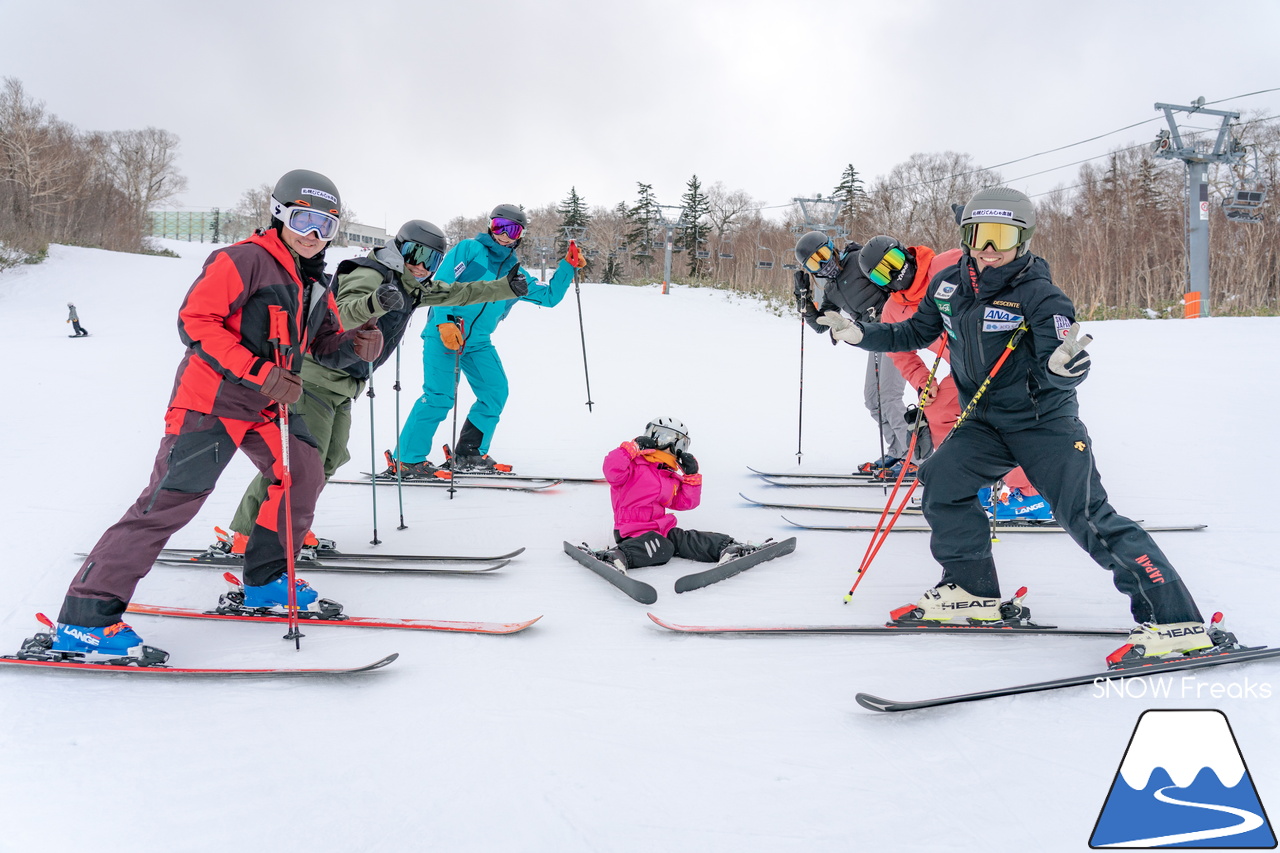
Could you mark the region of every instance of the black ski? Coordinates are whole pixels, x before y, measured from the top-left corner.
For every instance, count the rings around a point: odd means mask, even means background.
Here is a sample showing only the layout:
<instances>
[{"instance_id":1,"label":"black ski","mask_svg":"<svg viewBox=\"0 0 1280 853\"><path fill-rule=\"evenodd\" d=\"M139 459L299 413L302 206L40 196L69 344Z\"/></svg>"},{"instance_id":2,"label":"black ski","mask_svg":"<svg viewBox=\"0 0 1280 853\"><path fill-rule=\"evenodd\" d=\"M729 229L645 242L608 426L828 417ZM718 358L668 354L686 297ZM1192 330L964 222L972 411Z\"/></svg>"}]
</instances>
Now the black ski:
<instances>
[{"instance_id":1,"label":"black ski","mask_svg":"<svg viewBox=\"0 0 1280 853\"><path fill-rule=\"evenodd\" d=\"M708 569L678 578L675 584L675 591L679 593L702 588L729 578L756 565L793 552L798 542L794 536L781 542L769 543L748 554L718 564Z\"/></svg>"},{"instance_id":2,"label":"black ski","mask_svg":"<svg viewBox=\"0 0 1280 853\"><path fill-rule=\"evenodd\" d=\"M464 470L457 472L458 482L464 482L471 478L478 478L482 480L493 480L511 482L539 482L554 481L566 483L603 483L607 481L602 477L596 478L586 477L529 475L510 472L504 472L468 471ZM436 477L446 482L452 478L452 471L441 471ZM395 478L378 476L379 481L395 482Z\"/></svg>"},{"instance_id":3,"label":"black ski","mask_svg":"<svg viewBox=\"0 0 1280 853\"><path fill-rule=\"evenodd\" d=\"M1055 522L1041 522L1029 521L1023 522L1001 521L996 524L993 530L997 533L1064 533L1065 529ZM795 527L811 530L855 532L874 532L877 526L868 524L852 525L829 525L802 523L783 516L783 520ZM1165 525L1155 525L1141 524L1142 529L1151 532L1176 532L1199 531L1207 528L1207 524ZM892 530L896 532L904 532L927 533L932 529L926 525L910 526L895 524Z\"/></svg>"},{"instance_id":4,"label":"black ski","mask_svg":"<svg viewBox=\"0 0 1280 853\"><path fill-rule=\"evenodd\" d=\"M844 634L867 635L907 634L992 635L1006 636L1021 635L1041 635L1126 637L1131 629L1061 628L1057 626L1030 623L994 626L955 624L930 624L903 625L888 623L881 625L809 625L721 626L687 625L668 622L649 612L648 617L656 624L666 629L680 633L707 634Z\"/></svg>"},{"instance_id":5,"label":"black ski","mask_svg":"<svg viewBox=\"0 0 1280 853\"><path fill-rule=\"evenodd\" d=\"M475 563L509 561L523 553L526 549L522 547L507 553L489 556L390 554L375 552L361 553L322 548L316 549L314 559L323 561L332 560L358 562L444 562ZM167 548L162 550L161 555L177 557L199 557L207 555L214 561L221 561L229 565L239 564L243 559L243 555L205 549ZM299 558L298 563L303 566L313 561L307 557L305 548L304 555Z\"/></svg>"},{"instance_id":6,"label":"black ski","mask_svg":"<svg viewBox=\"0 0 1280 853\"><path fill-rule=\"evenodd\" d=\"M780 509L872 513L881 513L886 509L882 506L868 506L864 507L791 503L762 501L751 498L740 492L740 497L748 503L757 506ZM922 511L918 505L912 505L904 509L902 514L921 515ZM896 509L896 504L900 502L900 497L895 502L895 506L890 512L890 516Z\"/></svg>"},{"instance_id":7,"label":"black ski","mask_svg":"<svg viewBox=\"0 0 1280 853\"><path fill-rule=\"evenodd\" d=\"M1280 657L1280 648L1256 647L1243 647L1232 650L1213 650L1208 653L1170 660L1159 660L1093 673L958 695L911 701L888 700L865 693L858 693L855 698L858 704L869 710L891 712L921 709L981 700L1099 683L1109 680L1116 680L1225 665L1258 661Z\"/></svg>"},{"instance_id":8,"label":"black ski","mask_svg":"<svg viewBox=\"0 0 1280 853\"><path fill-rule=\"evenodd\" d=\"M887 480L866 478L841 480L837 479L821 479L806 481L766 477L761 478L768 484L785 488L832 488L871 487L890 489L895 485L896 477ZM903 479L902 487L906 488L915 482L915 477L909 475Z\"/></svg>"},{"instance_id":9,"label":"black ski","mask_svg":"<svg viewBox=\"0 0 1280 853\"><path fill-rule=\"evenodd\" d=\"M636 601L643 604L653 604L657 599L657 592L651 585L635 579L621 571L611 564L597 559L586 545L576 546L564 541L564 551L579 563L593 571Z\"/></svg>"},{"instance_id":10,"label":"black ski","mask_svg":"<svg viewBox=\"0 0 1280 853\"><path fill-rule=\"evenodd\" d=\"M442 479L408 479L400 481L405 487L422 488L454 488L507 490L529 492L534 492L552 488L561 484L562 480L557 479L533 481L516 481L506 482L462 477L456 483ZM396 479L378 479L371 481L366 474L365 479L329 479L328 484L355 485L369 486L371 482L386 486L397 486Z\"/></svg>"}]
</instances>

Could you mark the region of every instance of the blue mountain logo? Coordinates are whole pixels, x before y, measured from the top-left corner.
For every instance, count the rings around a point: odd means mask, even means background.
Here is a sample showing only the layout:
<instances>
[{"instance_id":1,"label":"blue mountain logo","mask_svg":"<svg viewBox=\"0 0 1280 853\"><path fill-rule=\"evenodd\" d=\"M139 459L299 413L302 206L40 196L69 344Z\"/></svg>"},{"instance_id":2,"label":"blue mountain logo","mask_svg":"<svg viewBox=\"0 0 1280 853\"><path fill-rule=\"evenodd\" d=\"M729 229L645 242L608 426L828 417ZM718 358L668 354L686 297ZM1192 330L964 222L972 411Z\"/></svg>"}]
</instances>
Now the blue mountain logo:
<instances>
[{"instance_id":1,"label":"blue mountain logo","mask_svg":"<svg viewBox=\"0 0 1280 853\"><path fill-rule=\"evenodd\" d=\"M1149 710L1141 714L1090 839L1090 848L1275 849L1277 842L1225 714L1215 710Z\"/></svg>"}]
</instances>

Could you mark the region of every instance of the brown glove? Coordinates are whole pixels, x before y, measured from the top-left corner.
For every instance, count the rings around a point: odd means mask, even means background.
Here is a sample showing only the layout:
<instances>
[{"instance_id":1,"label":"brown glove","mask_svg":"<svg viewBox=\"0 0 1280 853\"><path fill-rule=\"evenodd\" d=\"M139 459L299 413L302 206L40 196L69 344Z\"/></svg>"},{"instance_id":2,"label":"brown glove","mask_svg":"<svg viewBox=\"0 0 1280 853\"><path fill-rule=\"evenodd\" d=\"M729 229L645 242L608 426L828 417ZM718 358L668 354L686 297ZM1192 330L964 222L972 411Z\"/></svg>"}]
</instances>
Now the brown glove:
<instances>
[{"instance_id":1,"label":"brown glove","mask_svg":"<svg viewBox=\"0 0 1280 853\"><path fill-rule=\"evenodd\" d=\"M303 392L301 377L277 366L271 369L261 387L261 392L273 400L284 405L291 405L297 402L301 397Z\"/></svg>"},{"instance_id":2,"label":"brown glove","mask_svg":"<svg viewBox=\"0 0 1280 853\"><path fill-rule=\"evenodd\" d=\"M376 319L370 318L354 332L354 348L358 357L363 361L370 362L376 360L383 350L384 340L383 336L376 324Z\"/></svg>"},{"instance_id":3,"label":"brown glove","mask_svg":"<svg viewBox=\"0 0 1280 853\"><path fill-rule=\"evenodd\" d=\"M442 342L447 348L453 351L458 351L463 347L464 339L461 330L457 324L448 322L439 325L437 328Z\"/></svg>"}]
</instances>

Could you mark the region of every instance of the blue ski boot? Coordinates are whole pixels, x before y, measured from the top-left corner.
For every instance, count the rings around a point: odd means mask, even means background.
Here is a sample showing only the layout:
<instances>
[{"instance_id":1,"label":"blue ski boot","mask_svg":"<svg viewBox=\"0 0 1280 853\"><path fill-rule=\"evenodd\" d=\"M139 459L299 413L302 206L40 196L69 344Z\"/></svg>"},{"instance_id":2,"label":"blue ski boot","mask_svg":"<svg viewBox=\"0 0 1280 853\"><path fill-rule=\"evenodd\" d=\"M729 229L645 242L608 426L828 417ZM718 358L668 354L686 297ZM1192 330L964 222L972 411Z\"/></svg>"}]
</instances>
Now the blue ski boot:
<instances>
[{"instance_id":1,"label":"blue ski boot","mask_svg":"<svg viewBox=\"0 0 1280 853\"><path fill-rule=\"evenodd\" d=\"M237 606L244 609L288 614L289 608L288 573L284 572L267 584L259 586L245 584L220 598L219 611L226 605ZM295 577L295 598L299 616L326 619L341 617L342 605L327 599L320 599L318 593L303 579ZM236 578L232 575L226 579L234 583Z\"/></svg>"},{"instance_id":2,"label":"blue ski boot","mask_svg":"<svg viewBox=\"0 0 1280 853\"><path fill-rule=\"evenodd\" d=\"M1053 522L1054 518L1052 511L1046 499L1041 495L1025 495L1017 488L1001 492L994 504L994 518L997 522L1016 521ZM988 514L992 514L991 488L984 488L979 491L978 496Z\"/></svg>"},{"instance_id":3,"label":"blue ski boot","mask_svg":"<svg viewBox=\"0 0 1280 853\"><path fill-rule=\"evenodd\" d=\"M84 660L88 662L126 665L132 663L145 666L163 663L168 659L168 653L143 644L142 638L126 623L118 622L109 626L82 626L59 623L52 639L50 652L68 659Z\"/></svg>"}]
</instances>

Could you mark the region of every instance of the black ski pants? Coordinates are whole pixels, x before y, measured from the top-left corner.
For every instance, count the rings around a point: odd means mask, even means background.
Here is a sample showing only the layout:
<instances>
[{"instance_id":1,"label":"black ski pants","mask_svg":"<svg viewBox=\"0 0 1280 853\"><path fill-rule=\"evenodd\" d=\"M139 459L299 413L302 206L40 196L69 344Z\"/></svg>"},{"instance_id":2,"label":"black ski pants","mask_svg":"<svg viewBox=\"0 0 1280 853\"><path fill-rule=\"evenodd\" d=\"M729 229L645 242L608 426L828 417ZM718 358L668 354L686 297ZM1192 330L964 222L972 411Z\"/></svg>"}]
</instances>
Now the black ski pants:
<instances>
[{"instance_id":1,"label":"black ski pants","mask_svg":"<svg viewBox=\"0 0 1280 853\"><path fill-rule=\"evenodd\" d=\"M626 556L630 568L646 567L666 564L674 556L701 562L717 562L722 551L736 540L725 534L677 528L670 529L666 537L653 530L631 538L621 538L615 529L614 535L620 549Z\"/></svg>"},{"instance_id":2,"label":"black ski pants","mask_svg":"<svg viewBox=\"0 0 1280 853\"><path fill-rule=\"evenodd\" d=\"M1095 464L1087 431L1080 419L1070 416L1041 422L1030 428L1004 431L976 418L963 423L918 469L924 492L922 509L931 529L931 551L943 568L942 583L955 583L975 596L999 596L999 583L992 555L989 520L975 494L980 488L991 485L1017 464L1022 466L1032 484L1048 501L1057 520L1076 543L1101 566L1111 571L1116 588L1131 598L1131 612L1137 622L1203 621L1199 610L1176 571L1147 532L1129 518L1119 515L1109 503Z\"/></svg>"}]
</instances>

